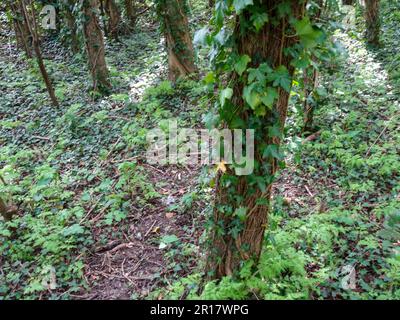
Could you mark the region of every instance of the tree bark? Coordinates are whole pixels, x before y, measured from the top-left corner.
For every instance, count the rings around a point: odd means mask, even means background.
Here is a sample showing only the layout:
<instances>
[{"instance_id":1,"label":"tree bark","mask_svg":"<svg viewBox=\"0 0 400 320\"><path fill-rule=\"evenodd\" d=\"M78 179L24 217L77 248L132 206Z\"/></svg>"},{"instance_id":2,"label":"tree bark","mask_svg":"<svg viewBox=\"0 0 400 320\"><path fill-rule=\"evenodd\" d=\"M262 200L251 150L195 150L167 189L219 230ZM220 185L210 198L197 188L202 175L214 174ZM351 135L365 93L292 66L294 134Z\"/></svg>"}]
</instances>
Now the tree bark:
<instances>
[{"instance_id":1,"label":"tree bark","mask_svg":"<svg viewBox=\"0 0 400 320\"><path fill-rule=\"evenodd\" d=\"M22 6L22 10L26 24L27 24L30 34L32 38L33 47L39 67L41 73L43 78L52 103L55 107L59 107L58 101L55 95L54 89L49 76L45 67L41 51L39 45L39 37L35 14L34 5L32 5L31 0L22 0L21 4ZM31 4L31 10L32 16L29 15L27 8L27 4Z\"/></svg>"},{"instance_id":2,"label":"tree bark","mask_svg":"<svg viewBox=\"0 0 400 320\"><path fill-rule=\"evenodd\" d=\"M13 16L13 23L16 36L17 44L18 47L24 50L28 58L32 58L31 39L29 29L24 18L23 12L21 7L22 3L15 1L10 1L9 5Z\"/></svg>"},{"instance_id":3,"label":"tree bark","mask_svg":"<svg viewBox=\"0 0 400 320\"><path fill-rule=\"evenodd\" d=\"M111 37L116 40L118 40L119 35L121 32L121 14L117 5L114 0L106 0L105 5L105 10L108 16L108 32Z\"/></svg>"},{"instance_id":4,"label":"tree bark","mask_svg":"<svg viewBox=\"0 0 400 320\"><path fill-rule=\"evenodd\" d=\"M0 198L0 214L3 218L5 222L8 222L12 220L13 215L15 212L9 208L1 197Z\"/></svg>"},{"instance_id":5,"label":"tree bark","mask_svg":"<svg viewBox=\"0 0 400 320\"><path fill-rule=\"evenodd\" d=\"M70 31L71 35L70 34L71 48L74 53L80 52L79 51L79 43L77 29L76 21L72 11L74 6L74 0L67 0L66 3L64 13L65 11L65 15L66 23Z\"/></svg>"},{"instance_id":6,"label":"tree bark","mask_svg":"<svg viewBox=\"0 0 400 320\"><path fill-rule=\"evenodd\" d=\"M103 94L108 93L111 88L111 84L109 80L109 74L105 58L105 49L103 36L95 10L97 10L97 0L83 0L84 4L83 8L85 16L84 30L86 46L90 71L93 79L93 89Z\"/></svg>"},{"instance_id":7,"label":"tree bark","mask_svg":"<svg viewBox=\"0 0 400 320\"><path fill-rule=\"evenodd\" d=\"M303 106L303 114L304 112L303 118L304 122L302 130L303 133L309 131L311 132L313 128L315 105L315 101L310 103L311 98L313 98L313 94L317 86L318 72L315 67L311 65L303 71L304 73L303 81L305 98ZM323 0L319 0L315 3L317 3L319 7L315 13L312 17L312 20L317 21L320 19L324 6ZM312 56L312 59L315 60L315 56ZM351 2L350 0L346 2Z\"/></svg>"},{"instance_id":8,"label":"tree bark","mask_svg":"<svg viewBox=\"0 0 400 320\"><path fill-rule=\"evenodd\" d=\"M230 186L224 180L224 174L220 174L216 182L216 195L213 218L214 228L211 233L211 246L207 261L206 273L210 279L217 279L235 274L240 268L242 262L251 259L257 263L261 253L264 240L264 234L267 226L272 184L267 185L264 191L250 182L247 176L237 176L238 182ZM277 6L286 1L280 0L255 1L269 17L273 17L277 21L265 24L259 32L241 32L242 24L249 25L251 15L247 12L242 13L242 19L236 18L234 34L239 55L247 55L252 58L250 67L257 68L261 63L268 62L271 67L285 66L292 77L295 69L290 65L291 57L283 52L297 41L297 37L287 37L288 17L279 18L277 11ZM263 159L263 149L261 145L281 144L279 137L269 137L269 128L277 123L283 131L286 118L289 98L288 92L280 88L278 99L272 110L264 118L260 132L255 132L255 159L261 166L255 168L254 176L273 176L277 170L277 159L271 158ZM238 75L233 74L229 82L233 84L233 90L232 105L239 107L238 115L246 122L252 112L245 108L245 104L242 97L244 84L238 80ZM241 228L234 234L236 218L232 214L241 207L246 207L246 217ZM293 15L300 20L305 10L305 2L291 1L291 10ZM228 169L229 175L234 175L232 169ZM225 212L228 206L230 214Z\"/></svg>"},{"instance_id":9,"label":"tree bark","mask_svg":"<svg viewBox=\"0 0 400 320\"><path fill-rule=\"evenodd\" d=\"M180 77L194 74L196 70L194 59L194 52L187 14L186 15L187 8L185 0L160 0L158 10L162 23L168 55L169 71L169 79L174 82Z\"/></svg>"},{"instance_id":10,"label":"tree bark","mask_svg":"<svg viewBox=\"0 0 400 320\"><path fill-rule=\"evenodd\" d=\"M313 67L304 70L304 88L305 98L303 107L304 117L303 116L304 122L302 133L309 131L310 133L313 129L314 116L315 106L313 102L310 103L310 98L312 98L313 93L317 86L317 82L318 74L317 70Z\"/></svg>"},{"instance_id":11,"label":"tree bark","mask_svg":"<svg viewBox=\"0 0 400 320\"><path fill-rule=\"evenodd\" d=\"M366 31L365 36L368 44L375 46L378 46L380 42L379 38L380 36L380 29L379 6L379 0L365 0L365 13L366 27Z\"/></svg>"},{"instance_id":12,"label":"tree bark","mask_svg":"<svg viewBox=\"0 0 400 320\"><path fill-rule=\"evenodd\" d=\"M137 18L135 14L135 7L133 1L134 0L124 0L125 9L127 18L128 18L130 25L130 29L133 29L136 24L136 20Z\"/></svg>"}]
</instances>

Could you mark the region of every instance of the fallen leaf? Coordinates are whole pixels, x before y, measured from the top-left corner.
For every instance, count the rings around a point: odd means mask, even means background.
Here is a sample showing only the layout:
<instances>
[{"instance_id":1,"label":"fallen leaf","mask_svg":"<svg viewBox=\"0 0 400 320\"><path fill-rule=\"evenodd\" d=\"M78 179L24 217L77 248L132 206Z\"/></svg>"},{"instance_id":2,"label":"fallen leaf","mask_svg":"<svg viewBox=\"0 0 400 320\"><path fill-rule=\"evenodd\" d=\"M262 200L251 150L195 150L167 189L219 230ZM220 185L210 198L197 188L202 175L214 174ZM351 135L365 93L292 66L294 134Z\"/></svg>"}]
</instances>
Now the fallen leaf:
<instances>
[{"instance_id":1,"label":"fallen leaf","mask_svg":"<svg viewBox=\"0 0 400 320\"><path fill-rule=\"evenodd\" d=\"M170 219L174 217L175 213L171 212L169 212L165 214L166 218Z\"/></svg>"}]
</instances>

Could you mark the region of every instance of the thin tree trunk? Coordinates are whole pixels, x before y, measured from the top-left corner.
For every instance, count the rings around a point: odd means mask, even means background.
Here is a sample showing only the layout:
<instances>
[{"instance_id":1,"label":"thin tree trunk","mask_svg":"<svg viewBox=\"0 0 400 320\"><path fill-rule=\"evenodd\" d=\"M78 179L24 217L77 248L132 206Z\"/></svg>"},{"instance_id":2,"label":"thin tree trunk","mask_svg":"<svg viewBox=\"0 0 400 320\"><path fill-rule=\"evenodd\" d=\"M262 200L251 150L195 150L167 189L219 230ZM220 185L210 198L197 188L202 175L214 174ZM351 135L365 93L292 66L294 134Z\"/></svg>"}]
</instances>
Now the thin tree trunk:
<instances>
[{"instance_id":1,"label":"thin tree trunk","mask_svg":"<svg viewBox=\"0 0 400 320\"><path fill-rule=\"evenodd\" d=\"M302 132L312 131L313 124L314 120L315 101L310 102L311 98L313 98L313 94L317 86L318 72L315 67L312 65L304 70L304 88L305 98L303 106L303 114L304 112L303 118L304 122ZM319 0L315 3L317 3L319 7L313 16L311 20L317 21L319 20L324 8L323 0ZM315 56L312 56L312 59L315 60Z\"/></svg>"},{"instance_id":2,"label":"thin tree trunk","mask_svg":"<svg viewBox=\"0 0 400 320\"><path fill-rule=\"evenodd\" d=\"M11 11L13 16L13 20L14 28L16 36L17 44L18 47L24 50L28 58L32 58L32 54L30 34L29 29L25 21L22 9L21 4L15 1L9 3Z\"/></svg>"},{"instance_id":3,"label":"thin tree trunk","mask_svg":"<svg viewBox=\"0 0 400 320\"><path fill-rule=\"evenodd\" d=\"M111 88L111 84L109 80L109 74L105 58L105 52L103 36L95 10L97 9L97 0L84 0L84 6L83 6L85 17L84 30L85 38L90 70L93 78L93 89L102 93L108 93Z\"/></svg>"},{"instance_id":4,"label":"thin tree trunk","mask_svg":"<svg viewBox=\"0 0 400 320\"><path fill-rule=\"evenodd\" d=\"M210 279L217 279L234 274L240 267L242 262L251 259L258 261L262 250L265 230L267 226L272 184L266 185L264 190L251 183L247 176L237 176L237 183L230 185L224 179L224 175L220 174L216 182L216 195L213 219L214 229L211 234L211 246L207 261L206 273ZM295 69L290 65L291 57L283 52L297 41L297 37L286 37L288 23L288 17L279 18L276 7L280 4L284 4L286 0L269 0L256 2L269 17L276 17L276 22L266 23L258 33L249 31L241 32L242 23L249 24L251 15L247 12L243 13L242 19L236 18L234 34L237 35L236 42L239 55L247 55L252 58L251 67L256 68L262 63L267 62L274 68L284 65L292 77ZM289 93L280 87L278 99L273 109L264 117L261 132L256 132L255 149L255 160L261 165L254 170L254 176L271 177L277 172L277 160L273 157L264 158L262 145L280 145L280 138L269 136L269 128L277 123L283 131L287 113ZM231 103L239 108L238 115L245 121L251 115L245 106L242 96L244 84L239 80L237 74L232 74L230 81L233 85L233 95ZM291 1L291 13L300 20L305 10L305 2ZM242 207L246 208L246 215L245 220L239 229L235 227L236 218L233 213ZM230 167L228 171L229 175L235 175Z\"/></svg>"},{"instance_id":5,"label":"thin tree trunk","mask_svg":"<svg viewBox=\"0 0 400 320\"><path fill-rule=\"evenodd\" d=\"M134 0L124 0L125 9L127 18L128 18L130 25L130 29L133 29L136 24L136 20L137 18L135 14L135 7L133 1Z\"/></svg>"},{"instance_id":6,"label":"thin tree trunk","mask_svg":"<svg viewBox=\"0 0 400 320\"><path fill-rule=\"evenodd\" d=\"M22 9L24 16L25 21L28 27L31 37L32 37L33 47L39 67L41 73L47 88L52 104L56 107L60 106L59 105L58 101L55 95L54 89L46 69L44 63L41 51L39 45L39 38L34 7L30 0L22 0ZM32 15L30 18L27 8L27 4L31 4L31 11ZM32 25L31 23L32 20Z\"/></svg>"},{"instance_id":7,"label":"thin tree trunk","mask_svg":"<svg viewBox=\"0 0 400 320\"><path fill-rule=\"evenodd\" d=\"M302 132L312 131L314 119L314 115L315 107L314 102L310 103L310 99L317 86L318 72L314 67L304 69L304 86L305 98L303 107L304 117L304 121L303 128Z\"/></svg>"},{"instance_id":8,"label":"thin tree trunk","mask_svg":"<svg viewBox=\"0 0 400 320\"><path fill-rule=\"evenodd\" d=\"M72 11L72 9L74 5L74 0L67 0L67 2L65 8L65 14L66 22L71 33L71 40L70 38L71 44L71 48L74 53L80 52L79 51L79 43L77 29L76 21Z\"/></svg>"},{"instance_id":9,"label":"thin tree trunk","mask_svg":"<svg viewBox=\"0 0 400 320\"><path fill-rule=\"evenodd\" d=\"M379 0L365 0L365 12L366 28L366 32L365 34L367 42L368 43L374 46L379 46L380 29L379 6Z\"/></svg>"},{"instance_id":10,"label":"thin tree trunk","mask_svg":"<svg viewBox=\"0 0 400 320\"><path fill-rule=\"evenodd\" d=\"M117 5L114 0L106 0L105 5L105 10L108 16L108 30L109 34L113 39L118 40L118 37L121 32L121 14Z\"/></svg>"},{"instance_id":11,"label":"thin tree trunk","mask_svg":"<svg viewBox=\"0 0 400 320\"><path fill-rule=\"evenodd\" d=\"M194 74L196 70L194 59L194 54L192 41L186 10L187 12L186 0L160 0L158 10L161 18L165 36L169 65L169 79L172 81L176 81L179 77Z\"/></svg>"},{"instance_id":12,"label":"thin tree trunk","mask_svg":"<svg viewBox=\"0 0 400 320\"><path fill-rule=\"evenodd\" d=\"M108 27L106 21L105 6L104 1L106 0L99 0L100 8L100 14L103 25L103 28L104 34L107 38L108 36Z\"/></svg>"}]
</instances>

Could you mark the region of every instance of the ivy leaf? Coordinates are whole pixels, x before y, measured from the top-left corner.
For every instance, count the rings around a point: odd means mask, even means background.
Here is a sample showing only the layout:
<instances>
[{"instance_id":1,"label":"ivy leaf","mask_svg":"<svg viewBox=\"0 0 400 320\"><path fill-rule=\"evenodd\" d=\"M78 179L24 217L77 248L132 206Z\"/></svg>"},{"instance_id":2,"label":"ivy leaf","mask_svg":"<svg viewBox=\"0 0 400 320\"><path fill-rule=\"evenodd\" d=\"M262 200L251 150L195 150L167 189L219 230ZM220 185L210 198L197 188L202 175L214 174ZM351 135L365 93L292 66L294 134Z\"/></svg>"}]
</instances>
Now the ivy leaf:
<instances>
[{"instance_id":1,"label":"ivy leaf","mask_svg":"<svg viewBox=\"0 0 400 320\"><path fill-rule=\"evenodd\" d=\"M279 86L286 90L288 92L290 92L292 81L288 71L286 67L282 65L278 67L277 67L275 71L268 76L268 80L273 81L273 85L275 86Z\"/></svg>"},{"instance_id":2,"label":"ivy leaf","mask_svg":"<svg viewBox=\"0 0 400 320\"><path fill-rule=\"evenodd\" d=\"M269 108L271 109L274 103L275 99L279 98L278 97L278 94L277 89L276 89L272 87L268 87L266 91L266 95L264 95L261 99L263 104Z\"/></svg>"},{"instance_id":3,"label":"ivy leaf","mask_svg":"<svg viewBox=\"0 0 400 320\"><path fill-rule=\"evenodd\" d=\"M165 243L166 244L174 243L175 242L179 241L179 238L175 235L171 234L173 235L166 235L162 237L161 242Z\"/></svg>"},{"instance_id":4,"label":"ivy leaf","mask_svg":"<svg viewBox=\"0 0 400 320\"><path fill-rule=\"evenodd\" d=\"M264 24L268 22L268 15L265 13L261 13L263 14L256 13L258 14L253 14L253 17L252 15L251 20L257 32L264 26Z\"/></svg>"},{"instance_id":5,"label":"ivy leaf","mask_svg":"<svg viewBox=\"0 0 400 320\"><path fill-rule=\"evenodd\" d=\"M246 220L246 216L247 208L245 207L240 207L236 209L234 213L234 216L237 216L242 222Z\"/></svg>"},{"instance_id":6,"label":"ivy leaf","mask_svg":"<svg viewBox=\"0 0 400 320\"><path fill-rule=\"evenodd\" d=\"M243 96L245 100L254 111L261 102L260 95L254 90L254 86L252 85L244 87Z\"/></svg>"},{"instance_id":7,"label":"ivy leaf","mask_svg":"<svg viewBox=\"0 0 400 320\"><path fill-rule=\"evenodd\" d=\"M296 31L298 36L299 36L302 43L306 48L311 48L317 45L318 41L316 40L321 37L323 34L321 31L313 27L308 17L306 17L301 20L297 21L294 25Z\"/></svg>"},{"instance_id":8,"label":"ivy leaf","mask_svg":"<svg viewBox=\"0 0 400 320\"><path fill-rule=\"evenodd\" d=\"M223 107L225 105L225 101L228 99L229 100L231 99L233 94L233 90L231 88L227 88L223 90L222 90L220 94L220 105Z\"/></svg>"},{"instance_id":9,"label":"ivy leaf","mask_svg":"<svg viewBox=\"0 0 400 320\"><path fill-rule=\"evenodd\" d=\"M241 76L246 69L248 64L251 60L251 58L247 55L242 55L236 63L235 62L234 68L239 75Z\"/></svg>"},{"instance_id":10,"label":"ivy leaf","mask_svg":"<svg viewBox=\"0 0 400 320\"><path fill-rule=\"evenodd\" d=\"M63 235L66 236L75 235L84 233L84 229L81 225L77 224L75 224L71 226L65 229L64 228Z\"/></svg>"},{"instance_id":11,"label":"ivy leaf","mask_svg":"<svg viewBox=\"0 0 400 320\"><path fill-rule=\"evenodd\" d=\"M263 154L263 158L275 158L279 160L283 160L283 156L279 150L279 146L274 144L271 145L268 145L264 150Z\"/></svg>"},{"instance_id":12,"label":"ivy leaf","mask_svg":"<svg viewBox=\"0 0 400 320\"><path fill-rule=\"evenodd\" d=\"M233 5L234 7L236 12L238 13L245 8L250 5L253 5L253 0L235 0L233 1Z\"/></svg>"},{"instance_id":13,"label":"ivy leaf","mask_svg":"<svg viewBox=\"0 0 400 320\"><path fill-rule=\"evenodd\" d=\"M212 84L216 82L216 80L214 72L210 72L204 77L203 81L204 79L205 84Z\"/></svg>"}]
</instances>

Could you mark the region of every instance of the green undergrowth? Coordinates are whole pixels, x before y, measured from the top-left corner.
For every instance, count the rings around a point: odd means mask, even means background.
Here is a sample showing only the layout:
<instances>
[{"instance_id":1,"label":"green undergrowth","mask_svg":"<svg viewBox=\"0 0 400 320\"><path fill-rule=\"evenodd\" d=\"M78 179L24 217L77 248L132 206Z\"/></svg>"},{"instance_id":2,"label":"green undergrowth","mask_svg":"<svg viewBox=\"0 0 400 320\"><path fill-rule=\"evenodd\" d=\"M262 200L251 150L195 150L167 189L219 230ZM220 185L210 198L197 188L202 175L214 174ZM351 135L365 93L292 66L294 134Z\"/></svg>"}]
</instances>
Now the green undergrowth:
<instances>
[{"instance_id":1,"label":"green undergrowth","mask_svg":"<svg viewBox=\"0 0 400 320\"><path fill-rule=\"evenodd\" d=\"M22 62L26 59L20 54L14 62L1 63L0 132L0 173L7 185L0 183L0 194L8 203L18 206L18 212L9 224L0 219L0 299L69 299L71 294L90 289L84 279L85 259L92 250L94 242L92 231L96 228L102 228L101 245L122 237L122 231L130 226L125 221L134 210L148 210L160 195L157 191L157 182L151 181L148 173L141 163L144 156L147 131L165 120L179 116L179 123L183 126L191 126L200 121L201 108L193 108L202 95L202 89L196 82L183 80L173 86L169 81L162 81L164 55L155 32L149 31L125 39L120 43L108 44L108 62L115 91L108 97L99 100L91 96L89 78L81 56L70 56L61 61L46 60L46 65L54 81L57 96L61 103L59 110L50 106L35 61ZM131 87L144 89L131 94ZM147 79L147 74L158 76Z\"/></svg>"}]
</instances>

